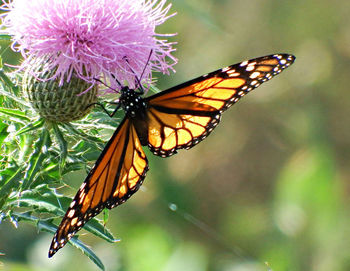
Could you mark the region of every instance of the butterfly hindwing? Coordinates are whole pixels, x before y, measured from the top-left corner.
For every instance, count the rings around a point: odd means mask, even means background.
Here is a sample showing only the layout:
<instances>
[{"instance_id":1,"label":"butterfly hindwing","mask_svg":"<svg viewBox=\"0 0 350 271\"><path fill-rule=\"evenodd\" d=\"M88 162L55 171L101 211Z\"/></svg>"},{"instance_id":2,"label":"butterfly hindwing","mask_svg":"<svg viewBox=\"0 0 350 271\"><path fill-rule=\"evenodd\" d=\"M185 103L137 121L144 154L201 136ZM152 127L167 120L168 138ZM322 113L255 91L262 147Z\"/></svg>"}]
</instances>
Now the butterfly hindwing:
<instances>
[{"instance_id":1,"label":"butterfly hindwing","mask_svg":"<svg viewBox=\"0 0 350 271\"><path fill-rule=\"evenodd\" d=\"M106 146L99 159L81 186L69 207L52 241L49 253L50 257L69 240L86 222L99 213L105 208L112 208L126 201L132 194L136 192L144 180L148 167L147 159L143 151L134 126L128 119L124 119Z\"/></svg>"},{"instance_id":2,"label":"butterfly hindwing","mask_svg":"<svg viewBox=\"0 0 350 271\"><path fill-rule=\"evenodd\" d=\"M246 61L218 70L152 96L147 99L150 108L148 112L149 125L148 136L150 150L155 154L164 157L170 156L175 153L177 149L190 148L195 145L208 136L220 121L221 113L235 103L241 98L252 90L273 77L292 64L295 58L294 56L286 54L275 54Z\"/></svg>"},{"instance_id":3,"label":"butterfly hindwing","mask_svg":"<svg viewBox=\"0 0 350 271\"><path fill-rule=\"evenodd\" d=\"M179 113L175 113L161 112L162 108L158 109L151 107L148 112L148 145L151 151L155 154L163 157L167 157L176 153L176 149L186 148L188 149L203 140L216 126L219 123L221 116L219 112L208 112L202 115L195 112L188 111Z\"/></svg>"}]
</instances>

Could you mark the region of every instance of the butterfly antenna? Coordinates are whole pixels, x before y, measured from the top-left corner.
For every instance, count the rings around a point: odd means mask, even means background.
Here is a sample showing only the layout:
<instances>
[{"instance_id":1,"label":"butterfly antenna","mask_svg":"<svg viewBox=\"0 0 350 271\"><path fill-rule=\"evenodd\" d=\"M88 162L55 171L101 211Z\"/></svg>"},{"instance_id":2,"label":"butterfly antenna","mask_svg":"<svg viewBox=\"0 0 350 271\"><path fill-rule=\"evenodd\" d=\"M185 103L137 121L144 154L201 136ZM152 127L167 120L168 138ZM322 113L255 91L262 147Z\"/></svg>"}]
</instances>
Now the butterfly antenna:
<instances>
[{"instance_id":1,"label":"butterfly antenna","mask_svg":"<svg viewBox=\"0 0 350 271\"><path fill-rule=\"evenodd\" d=\"M116 82L117 82L121 89L122 88L124 87L119 80L118 80L114 74L111 74L111 75Z\"/></svg>"},{"instance_id":2,"label":"butterfly antenna","mask_svg":"<svg viewBox=\"0 0 350 271\"><path fill-rule=\"evenodd\" d=\"M126 57L124 58L128 65L130 70L134 75L137 83L143 94L144 92L144 90L142 85L141 82L143 76L147 66L149 64L151 56L153 52L153 50L151 50L146 62L146 65L145 65L141 74L140 78L139 78L131 67L131 66L127 58Z\"/></svg>"},{"instance_id":3,"label":"butterfly antenna","mask_svg":"<svg viewBox=\"0 0 350 271\"><path fill-rule=\"evenodd\" d=\"M100 83L110 89L116 92L117 93L119 93L117 89L113 88L112 87L107 85L106 83L101 80L97 78L93 78L94 80ZM120 86L121 88L122 86L118 80L112 75L113 79L117 80L116 81Z\"/></svg>"},{"instance_id":4,"label":"butterfly antenna","mask_svg":"<svg viewBox=\"0 0 350 271\"><path fill-rule=\"evenodd\" d=\"M150 61L151 56L153 52L153 49L151 49L150 53L146 62L146 65L145 65L141 74L140 79L141 80L143 76L147 66L148 66L148 65Z\"/></svg>"}]
</instances>

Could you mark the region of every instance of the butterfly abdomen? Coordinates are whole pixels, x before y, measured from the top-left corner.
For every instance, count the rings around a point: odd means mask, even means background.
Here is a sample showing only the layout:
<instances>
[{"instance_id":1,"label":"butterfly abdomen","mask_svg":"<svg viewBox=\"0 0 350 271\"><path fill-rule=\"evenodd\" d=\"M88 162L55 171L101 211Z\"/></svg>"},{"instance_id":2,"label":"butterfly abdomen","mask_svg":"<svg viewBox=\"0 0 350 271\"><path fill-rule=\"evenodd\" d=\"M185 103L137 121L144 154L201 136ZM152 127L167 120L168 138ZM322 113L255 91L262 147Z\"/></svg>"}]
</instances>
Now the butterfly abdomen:
<instances>
[{"instance_id":1,"label":"butterfly abdomen","mask_svg":"<svg viewBox=\"0 0 350 271\"><path fill-rule=\"evenodd\" d=\"M146 119L138 119L136 118L132 120L132 122L135 128L140 141L141 145L144 146L148 145L148 125L146 121Z\"/></svg>"}]
</instances>

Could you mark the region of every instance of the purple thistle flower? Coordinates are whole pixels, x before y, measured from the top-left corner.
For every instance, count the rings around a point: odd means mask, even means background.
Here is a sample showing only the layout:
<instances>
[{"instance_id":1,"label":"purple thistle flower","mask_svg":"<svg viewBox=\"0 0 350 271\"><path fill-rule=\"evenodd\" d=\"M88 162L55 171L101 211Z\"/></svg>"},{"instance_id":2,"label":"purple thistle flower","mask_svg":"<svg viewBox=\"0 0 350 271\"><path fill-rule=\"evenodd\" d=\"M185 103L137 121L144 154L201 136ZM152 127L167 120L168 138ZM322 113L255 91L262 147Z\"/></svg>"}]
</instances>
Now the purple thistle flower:
<instances>
[{"instance_id":1,"label":"purple thistle flower","mask_svg":"<svg viewBox=\"0 0 350 271\"><path fill-rule=\"evenodd\" d=\"M50 79L58 79L60 85L70 80L73 74L89 82L94 83L93 78L100 78L116 87L114 76L121 82L127 81L130 88L135 88L135 74L139 77L145 67L143 78L145 83L150 83L152 78L152 70L168 74L172 67L178 60L170 54L174 51L172 44L165 39L171 34L165 35L155 33L155 28L175 14L167 15L171 5L165 5L166 0L33 0L14 0L10 2L5 2L0 8L8 12L2 14L2 27L5 27L5 31L13 37L13 49L20 51L25 59L19 69L27 69L33 62L42 61L47 70L55 71ZM145 66L151 51L152 53L149 64ZM41 74L33 74L39 78Z\"/></svg>"}]
</instances>

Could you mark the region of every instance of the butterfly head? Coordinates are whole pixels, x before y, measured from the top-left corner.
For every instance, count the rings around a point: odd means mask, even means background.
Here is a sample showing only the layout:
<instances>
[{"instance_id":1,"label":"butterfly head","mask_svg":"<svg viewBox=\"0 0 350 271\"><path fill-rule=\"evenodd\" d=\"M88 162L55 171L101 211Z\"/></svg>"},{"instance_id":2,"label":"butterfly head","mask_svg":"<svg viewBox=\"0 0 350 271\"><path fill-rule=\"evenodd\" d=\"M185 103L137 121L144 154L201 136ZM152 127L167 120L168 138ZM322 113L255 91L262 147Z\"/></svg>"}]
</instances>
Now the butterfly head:
<instances>
[{"instance_id":1,"label":"butterfly head","mask_svg":"<svg viewBox=\"0 0 350 271\"><path fill-rule=\"evenodd\" d=\"M121 105L127 116L131 118L134 118L145 112L146 106L146 104L143 98L141 97L142 93L138 92L137 93L134 89L130 89L129 87L123 87L121 90L121 94L120 99Z\"/></svg>"}]
</instances>

